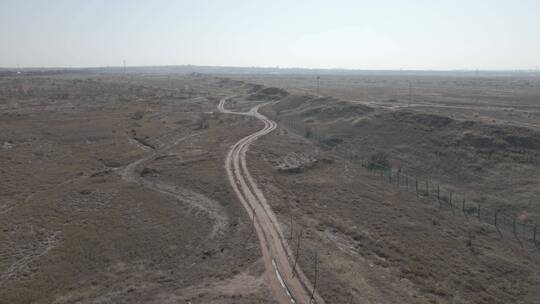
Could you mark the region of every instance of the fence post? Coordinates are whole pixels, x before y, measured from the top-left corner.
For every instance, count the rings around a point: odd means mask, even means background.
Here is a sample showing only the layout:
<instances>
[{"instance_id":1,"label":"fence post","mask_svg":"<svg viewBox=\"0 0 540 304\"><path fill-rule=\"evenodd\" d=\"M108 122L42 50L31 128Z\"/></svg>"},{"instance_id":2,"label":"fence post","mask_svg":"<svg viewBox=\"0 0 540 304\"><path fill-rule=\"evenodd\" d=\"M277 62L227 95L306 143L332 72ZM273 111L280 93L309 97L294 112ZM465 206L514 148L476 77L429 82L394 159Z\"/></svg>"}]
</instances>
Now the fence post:
<instances>
[{"instance_id":1,"label":"fence post","mask_svg":"<svg viewBox=\"0 0 540 304\"><path fill-rule=\"evenodd\" d=\"M499 228L498 225L498 215L500 211L500 209L498 210L496 210L494 214L494 224L501 238L503 237L502 233Z\"/></svg>"},{"instance_id":2,"label":"fence post","mask_svg":"<svg viewBox=\"0 0 540 304\"><path fill-rule=\"evenodd\" d=\"M406 181L406 186L408 192L409 188L408 175L405 175Z\"/></svg>"},{"instance_id":3,"label":"fence post","mask_svg":"<svg viewBox=\"0 0 540 304\"><path fill-rule=\"evenodd\" d=\"M453 196L453 192L451 191L449 191L450 195L449 193L449 202L453 216L455 216L455 213L452 200Z\"/></svg>"},{"instance_id":4,"label":"fence post","mask_svg":"<svg viewBox=\"0 0 540 304\"><path fill-rule=\"evenodd\" d=\"M535 246L539 247L539 245L537 239L537 232L539 225L535 225L533 229L533 239Z\"/></svg>"},{"instance_id":5,"label":"fence post","mask_svg":"<svg viewBox=\"0 0 540 304\"><path fill-rule=\"evenodd\" d=\"M519 243L522 248L523 246L523 245L517 234L517 217L514 217L513 224L513 233L516 239Z\"/></svg>"},{"instance_id":6,"label":"fence post","mask_svg":"<svg viewBox=\"0 0 540 304\"><path fill-rule=\"evenodd\" d=\"M481 220L480 210L481 208L480 204L478 204L477 216L478 220Z\"/></svg>"}]
</instances>

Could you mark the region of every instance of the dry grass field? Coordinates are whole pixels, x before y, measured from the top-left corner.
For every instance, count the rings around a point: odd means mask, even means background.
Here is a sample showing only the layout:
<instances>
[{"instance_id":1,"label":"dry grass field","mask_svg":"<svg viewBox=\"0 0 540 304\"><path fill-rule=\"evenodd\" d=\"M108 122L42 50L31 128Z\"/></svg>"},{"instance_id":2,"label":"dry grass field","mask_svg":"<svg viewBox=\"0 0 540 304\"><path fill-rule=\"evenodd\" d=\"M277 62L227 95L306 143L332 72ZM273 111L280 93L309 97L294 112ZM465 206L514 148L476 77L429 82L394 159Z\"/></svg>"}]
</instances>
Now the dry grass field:
<instances>
[{"instance_id":1,"label":"dry grass field","mask_svg":"<svg viewBox=\"0 0 540 304\"><path fill-rule=\"evenodd\" d=\"M538 221L540 213L540 102L540 77L466 76L355 76L322 76L321 81L320 96L316 96L316 82L314 76L281 76L257 75L252 77L238 76L232 78L251 80L261 84L283 87L295 93L266 112L270 115L285 122L294 122L330 138L338 138L343 146L363 157L369 157L375 153L383 151L389 155L391 165L415 176L440 184L484 205L514 212L520 217ZM413 84L411 97L408 91L409 82Z\"/></svg>"},{"instance_id":2,"label":"dry grass field","mask_svg":"<svg viewBox=\"0 0 540 304\"><path fill-rule=\"evenodd\" d=\"M217 80L200 78L177 78L171 81L179 90L171 91L164 89L172 83L167 77L132 79L79 75L64 75L51 77L1 79L2 101L0 141L2 145L1 161L0 226L0 303L174 303L190 301L194 303L267 303L270 296L261 275L258 244L254 238L247 238L252 227L229 188L223 168L223 160L229 144L259 127L254 121L232 116L222 117L214 113L216 96L229 93Z\"/></svg>"},{"instance_id":3,"label":"dry grass field","mask_svg":"<svg viewBox=\"0 0 540 304\"><path fill-rule=\"evenodd\" d=\"M521 220L540 223L540 77L402 76L398 75L323 76L318 96L313 76L291 75L222 75L143 73L118 74L95 71L74 71L53 74L0 76L0 303L275 303L252 224L227 179L224 161L231 145L264 126L252 117L217 112L218 101L231 95L226 109L243 112L265 102L259 111L278 123L276 130L254 142L247 152L247 165L277 218L288 246L296 252L298 264L327 303L537 303L540 298L540 250L530 242L521 245L509 235L501 237L493 225L441 211L431 201L390 185L382 178L336 152L337 147L346 147L365 159L384 151L391 166L453 189L473 201L516 214ZM336 146L331 149L286 126L290 121L302 125Z\"/></svg>"}]
</instances>

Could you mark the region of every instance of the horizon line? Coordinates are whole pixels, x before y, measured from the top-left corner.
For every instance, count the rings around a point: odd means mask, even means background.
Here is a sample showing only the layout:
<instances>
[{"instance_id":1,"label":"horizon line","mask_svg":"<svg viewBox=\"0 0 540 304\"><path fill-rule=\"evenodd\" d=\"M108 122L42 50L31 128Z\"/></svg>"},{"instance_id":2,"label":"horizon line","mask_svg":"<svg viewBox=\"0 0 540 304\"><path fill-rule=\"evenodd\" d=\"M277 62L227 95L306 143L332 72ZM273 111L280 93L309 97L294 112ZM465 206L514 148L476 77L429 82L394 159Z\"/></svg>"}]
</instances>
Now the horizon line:
<instances>
[{"instance_id":1,"label":"horizon line","mask_svg":"<svg viewBox=\"0 0 540 304\"><path fill-rule=\"evenodd\" d=\"M397 68L382 68L378 69L372 68L346 68L340 67L324 68L320 67L316 68L306 67L291 67L269 66L245 66L223 65L206 65L184 64L178 64L174 65L141 65L125 66L121 65L89 66L37 66L15 67L0 67L0 70L11 70L15 71L20 70L38 70L42 69L53 70L81 70L104 69L113 69L152 68L168 68L181 67L204 68L254 69L277 70L298 70L321 71L354 71L377 72L540 72L539 67L524 69L515 68L513 69L496 68L490 69L477 69L457 68L449 69Z\"/></svg>"}]
</instances>

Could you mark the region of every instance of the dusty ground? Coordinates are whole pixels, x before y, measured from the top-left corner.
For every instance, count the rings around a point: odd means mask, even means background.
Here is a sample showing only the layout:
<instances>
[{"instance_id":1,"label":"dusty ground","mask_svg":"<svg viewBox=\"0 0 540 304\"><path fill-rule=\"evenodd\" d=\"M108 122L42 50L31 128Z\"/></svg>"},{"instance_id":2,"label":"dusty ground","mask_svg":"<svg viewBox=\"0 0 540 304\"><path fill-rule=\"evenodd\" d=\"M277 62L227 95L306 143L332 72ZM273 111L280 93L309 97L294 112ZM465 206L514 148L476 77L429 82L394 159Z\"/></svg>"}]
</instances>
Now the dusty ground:
<instances>
[{"instance_id":1,"label":"dusty ground","mask_svg":"<svg viewBox=\"0 0 540 304\"><path fill-rule=\"evenodd\" d=\"M313 282L315 278L315 253L319 258L319 292L328 303L535 303L540 295L540 252L531 247L523 248L510 238L500 239L493 227L446 212L439 211L436 206L387 184L383 179L367 172L362 168L317 147L300 136L290 136L290 132L282 130L261 141L250 155L251 163L268 198L295 246L301 233L299 262ZM292 151L297 155L317 156L319 161L301 171L285 172L275 165L290 157Z\"/></svg>"},{"instance_id":2,"label":"dusty ground","mask_svg":"<svg viewBox=\"0 0 540 304\"><path fill-rule=\"evenodd\" d=\"M292 95L265 113L283 122L293 122L331 139L339 139L341 147L347 148L365 159L378 152L387 152L392 166L423 180L429 180L457 193L474 203L494 209L502 209L508 216L536 222L540 220L540 206L538 202L540 183L540 127L540 77L533 75L506 75L486 74L453 76L448 73L444 75L425 76L419 75L354 75L350 76L322 75L318 97L315 77L311 75L232 75L233 79L248 79L253 82L286 88ZM409 96L409 82L412 89Z\"/></svg>"},{"instance_id":3,"label":"dusty ground","mask_svg":"<svg viewBox=\"0 0 540 304\"><path fill-rule=\"evenodd\" d=\"M455 119L444 116L405 110L392 110L343 101L338 99L309 96L292 95L284 99L273 107L266 109L266 113L285 124L294 123L337 148L348 150L362 158L368 158L379 152L387 153L390 165L423 181L429 180L432 184L439 184L447 190L451 190L472 203L495 209L500 209L523 220L538 221L540 217L540 205L536 202L540 194L540 131L523 127L489 124L480 121Z\"/></svg>"},{"instance_id":4,"label":"dusty ground","mask_svg":"<svg viewBox=\"0 0 540 304\"><path fill-rule=\"evenodd\" d=\"M208 112L215 111L215 97L229 93L218 80L182 78L123 79L117 77L63 76L52 78L2 79L1 161L2 167L0 257L0 303L185 303L269 303L271 296L263 280L257 240L251 237L251 226L229 188L223 167L224 154L232 143L259 127L255 121L240 117L225 117ZM161 85L166 88L172 84L182 89L171 91L155 88Z\"/></svg>"},{"instance_id":5,"label":"dusty ground","mask_svg":"<svg viewBox=\"0 0 540 304\"><path fill-rule=\"evenodd\" d=\"M259 248L250 221L231 189L224 168L225 154L233 143L263 127L256 120L246 117L216 113L220 97L234 95L227 108L244 112L261 101L282 100L261 110L277 120L298 122L367 157L380 150L389 153L392 164L431 178L495 206L503 206L533 220L540 212L538 205L539 168L536 124L538 83L533 79L493 79L470 82L466 79L414 79L413 103L408 109L408 78L339 77L325 78L319 94L336 98L303 96L316 90L310 79L299 76L233 76L238 80L200 75L120 75L75 72L68 74L0 78L0 176L3 180L0 199L0 303L273 303L273 297L264 276ZM382 178L299 135L281 127L254 143L248 153L248 167L276 214L292 250L298 250L298 263L327 303L536 303L540 297L540 251L506 237L501 239L493 226L438 210L436 205L387 184ZM246 81L287 88L289 92L239 81Z\"/></svg>"}]
</instances>

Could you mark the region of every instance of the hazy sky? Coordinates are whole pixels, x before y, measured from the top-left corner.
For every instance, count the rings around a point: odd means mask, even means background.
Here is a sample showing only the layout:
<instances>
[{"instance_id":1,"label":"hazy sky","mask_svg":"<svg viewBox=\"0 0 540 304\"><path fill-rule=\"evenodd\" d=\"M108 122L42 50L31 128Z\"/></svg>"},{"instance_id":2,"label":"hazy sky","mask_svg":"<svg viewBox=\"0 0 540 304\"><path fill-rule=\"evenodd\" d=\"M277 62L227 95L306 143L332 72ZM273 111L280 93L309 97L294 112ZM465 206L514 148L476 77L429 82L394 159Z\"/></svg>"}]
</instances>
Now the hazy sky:
<instances>
[{"instance_id":1,"label":"hazy sky","mask_svg":"<svg viewBox=\"0 0 540 304\"><path fill-rule=\"evenodd\" d=\"M0 67L55 66L120 66L125 58L127 65L179 65L183 64L235 66L384 69L532 69L540 65L540 0L534 0L428 0L333 0L287 0L224 0L192 1L42 0L0 0Z\"/></svg>"}]
</instances>

